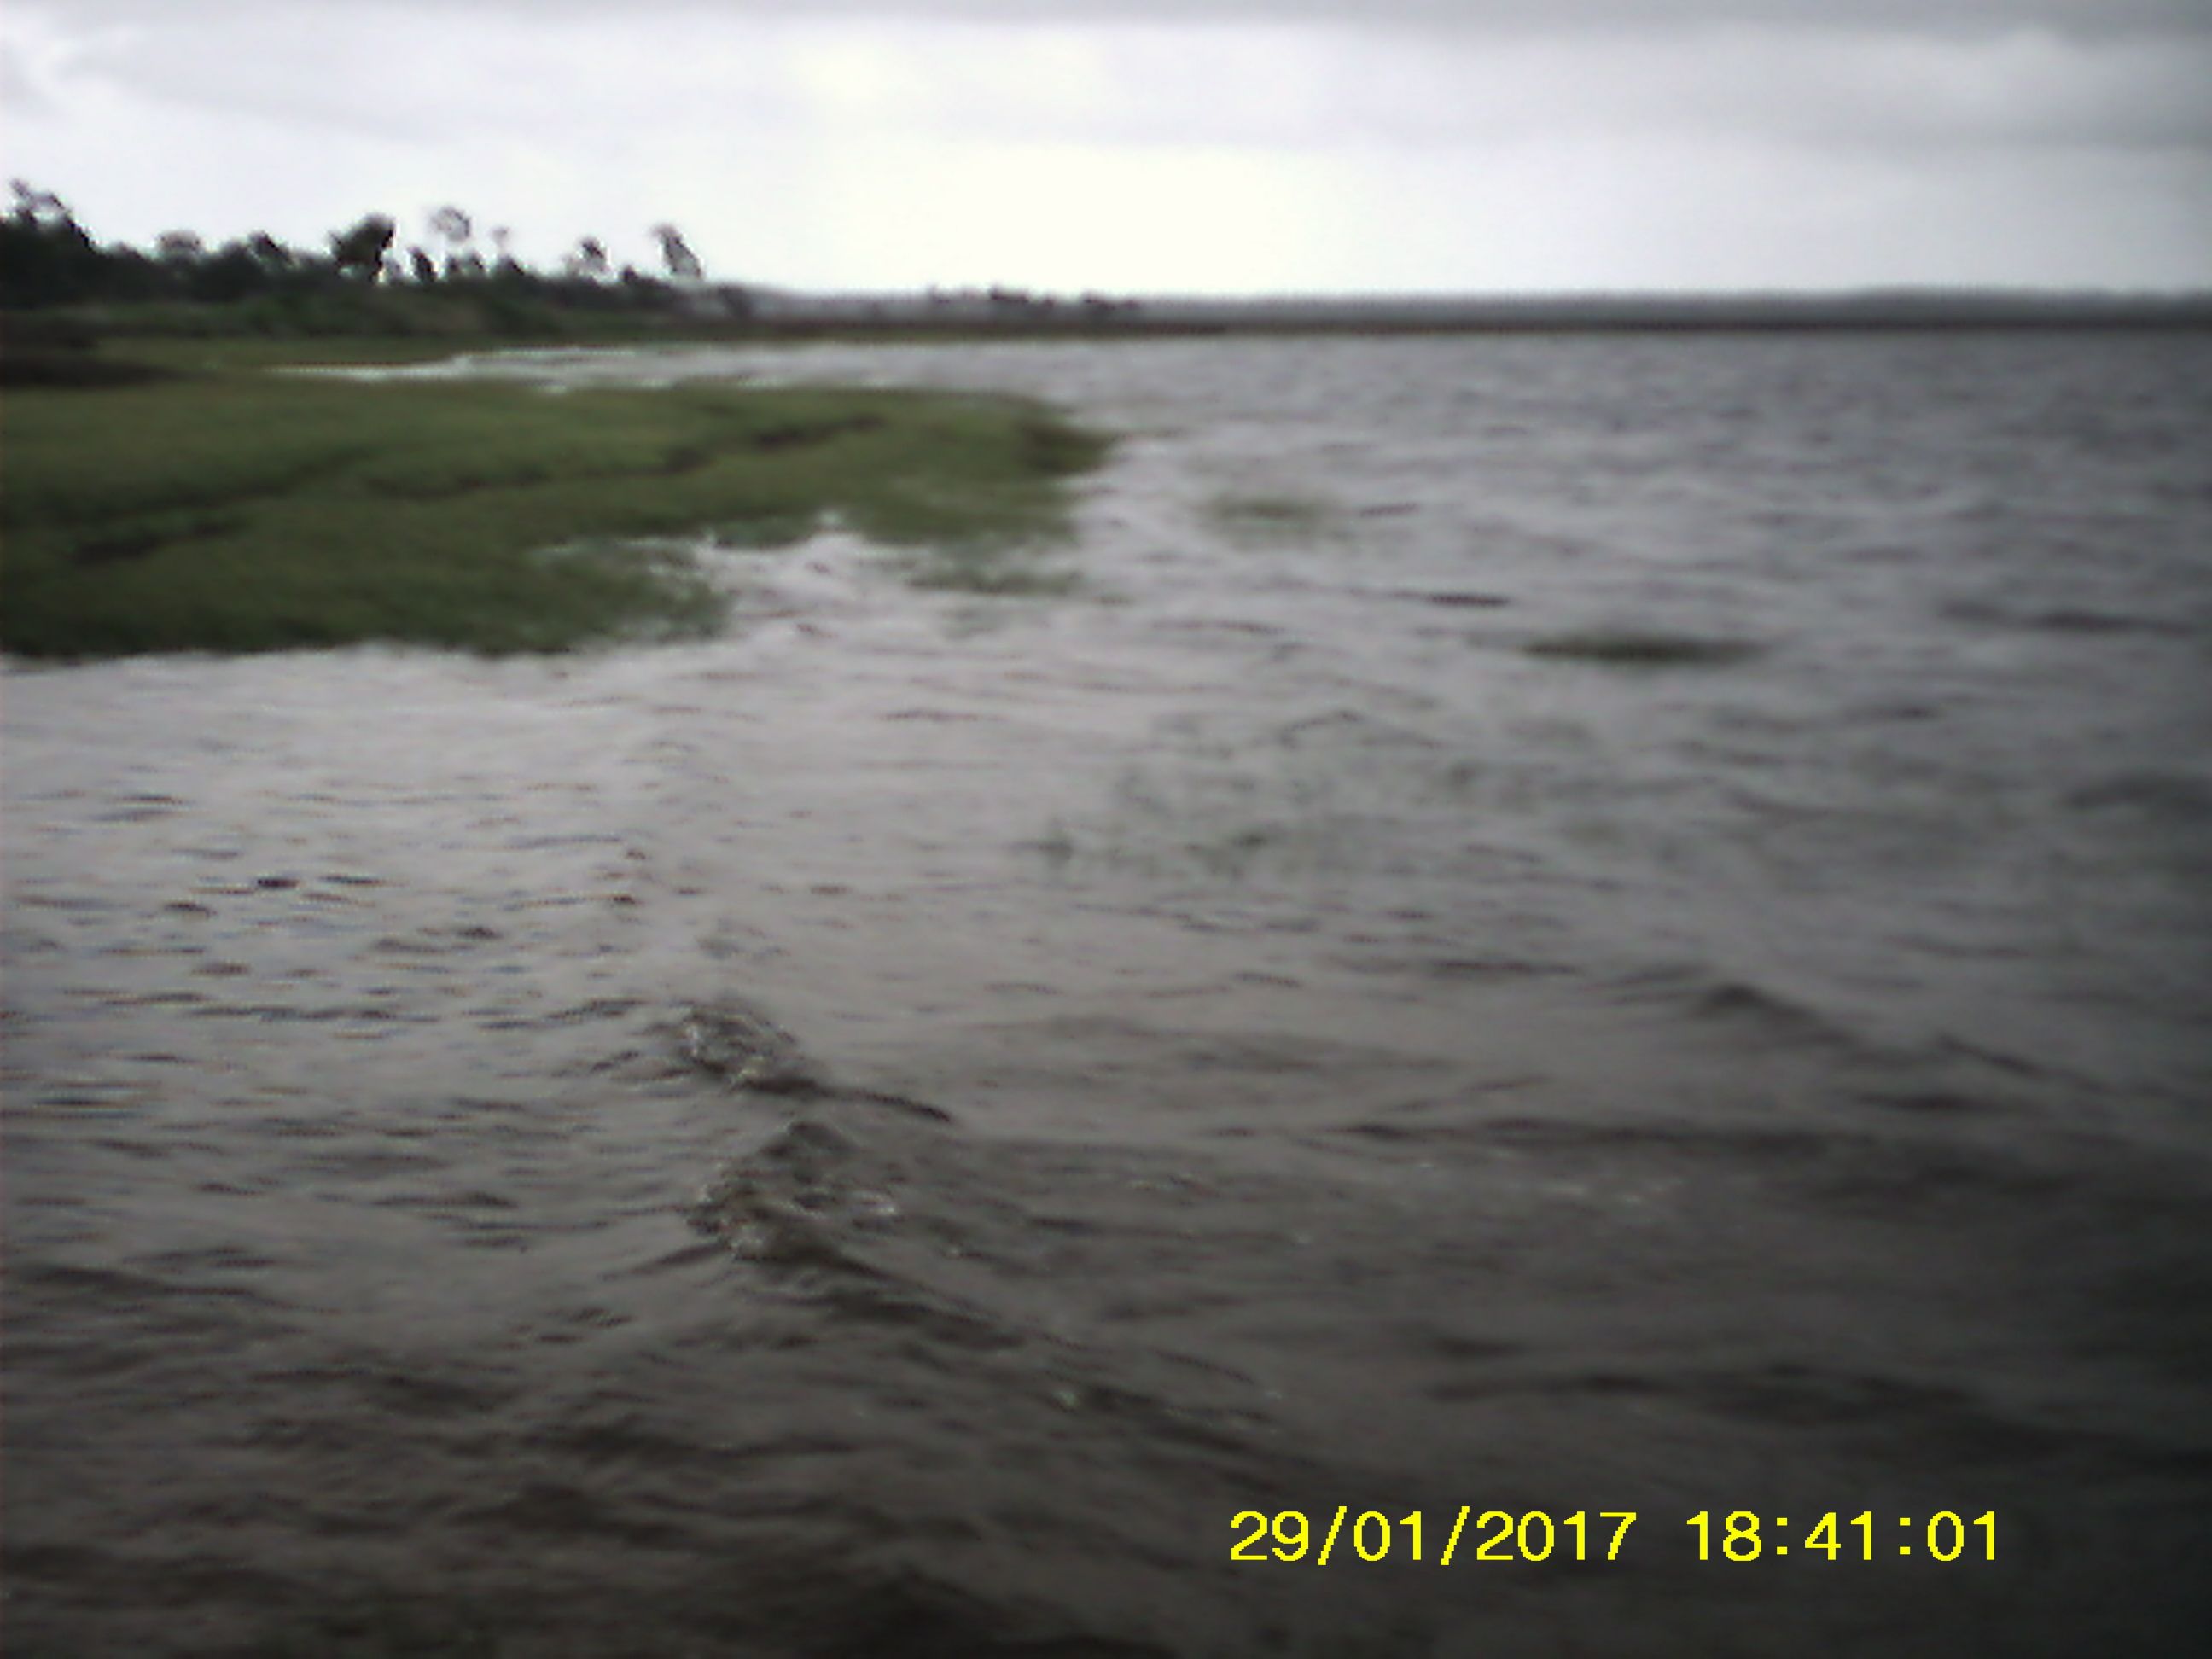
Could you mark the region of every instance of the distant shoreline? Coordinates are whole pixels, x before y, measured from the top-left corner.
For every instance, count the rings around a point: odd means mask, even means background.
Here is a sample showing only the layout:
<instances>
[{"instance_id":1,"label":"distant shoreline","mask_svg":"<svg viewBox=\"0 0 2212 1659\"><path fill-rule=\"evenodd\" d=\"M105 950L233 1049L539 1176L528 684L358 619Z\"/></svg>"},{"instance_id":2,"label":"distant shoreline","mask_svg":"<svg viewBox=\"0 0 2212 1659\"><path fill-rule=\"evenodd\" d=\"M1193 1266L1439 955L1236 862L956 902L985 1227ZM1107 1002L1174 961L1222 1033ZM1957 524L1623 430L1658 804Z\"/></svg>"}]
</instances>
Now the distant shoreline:
<instances>
[{"instance_id":1,"label":"distant shoreline","mask_svg":"<svg viewBox=\"0 0 2212 1659\"><path fill-rule=\"evenodd\" d=\"M614 315L543 306L514 315L489 313L470 298L381 287L341 293L316 311L256 304L96 304L11 310L0 314L0 379L45 379L40 357L110 339L126 349L159 340L264 341L277 352L316 342L383 340L409 356L506 347L805 343L840 339L928 342L1224 337L1954 333L2011 331L2212 331L2212 292L2163 295L1901 289L1806 295L1644 295L1486 297L1297 296L1245 300L1158 296L1066 298L1002 290L956 294L810 294L725 284L693 289L663 307Z\"/></svg>"},{"instance_id":2,"label":"distant shoreline","mask_svg":"<svg viewBox=\"0 0 2212 1659\"><path fill-rule=\"evenodd\" d=\"M1358 334L1884 331L2033 330L2212 330L2212 293L2160 295L1908 291L1827 295L1576 296L1508 298L1288 298L1246 301L1162 298L1117 301L1108 309L1074 302L1024 299L983 310L907 295L750 295L753 314L742 331L768 337L835 334L909 334L939 337L1308 333Z\"/></svg>"}]
</instances>

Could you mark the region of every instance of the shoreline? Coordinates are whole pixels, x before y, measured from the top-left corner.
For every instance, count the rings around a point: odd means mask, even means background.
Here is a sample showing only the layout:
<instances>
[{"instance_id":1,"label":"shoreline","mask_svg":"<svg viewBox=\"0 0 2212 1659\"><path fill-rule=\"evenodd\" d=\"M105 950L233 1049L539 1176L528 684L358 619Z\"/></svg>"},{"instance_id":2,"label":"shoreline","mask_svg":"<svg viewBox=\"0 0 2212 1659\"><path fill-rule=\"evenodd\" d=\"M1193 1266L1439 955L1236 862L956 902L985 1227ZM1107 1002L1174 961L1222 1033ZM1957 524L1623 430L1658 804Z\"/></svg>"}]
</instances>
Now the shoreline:
<instances>
[{"instance_id":1,"label":"shoreline","mask_svg":"<svg viewBox=\"0 0 2212 1659\"><path fill-rule=\"evenodd\" d=\"M1011 293L981 298L901 293L781 295L732 285L702 295L698 307L611 318L551 309L504 327L486 313L453 309L439 296L380 292L385 308L341 313L319 327L312 317L222 305L80 305L0 312L5 358L108 342L167 359L188 344L213 344L244 357L367 351L381 362L470 350L569 347L584 349L900 338L936 341L1307 335L1927 332L2212 331L2212 291L2146 294L1908 289L1795 294L1604 294L1552 296L1325 295L1224 299L1164 295L1100 301Z\"/></svg>"}]
</instances>

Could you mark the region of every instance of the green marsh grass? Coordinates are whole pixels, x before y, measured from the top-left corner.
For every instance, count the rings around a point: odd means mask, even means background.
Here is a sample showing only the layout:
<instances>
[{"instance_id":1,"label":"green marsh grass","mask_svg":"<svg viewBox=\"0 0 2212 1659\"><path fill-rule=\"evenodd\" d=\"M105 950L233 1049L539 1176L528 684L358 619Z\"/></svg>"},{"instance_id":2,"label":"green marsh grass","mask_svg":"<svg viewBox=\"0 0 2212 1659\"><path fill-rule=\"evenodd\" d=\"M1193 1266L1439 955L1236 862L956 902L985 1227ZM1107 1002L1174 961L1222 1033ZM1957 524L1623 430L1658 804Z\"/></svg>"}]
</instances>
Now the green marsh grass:
<instances>
[{"instance_id":1,"label":"green marsh grass","mask_svg":"<svg viewBox=\"0 0 2212 1659\"><path fill-rule=\"evenodd\" d=\"M915 581L993 593L1054 591L1024 582L1040 547L1066 534L1068 477L1100 460L1107 442L1023 401L910 392L707 386L561 393L469 380L356 380L259 373L262 352L164 351L179 378L95 388L15 387L0 403L5 472L0 515L0 645L22 656L74 658L184 650L242 652L387 641L496 653L558 650L592 641L699 636L720 625L723 599L684 552L686 538L757 550L795 542L831 513L866 537L906 550Z\"/></svg>"}]
</instances>

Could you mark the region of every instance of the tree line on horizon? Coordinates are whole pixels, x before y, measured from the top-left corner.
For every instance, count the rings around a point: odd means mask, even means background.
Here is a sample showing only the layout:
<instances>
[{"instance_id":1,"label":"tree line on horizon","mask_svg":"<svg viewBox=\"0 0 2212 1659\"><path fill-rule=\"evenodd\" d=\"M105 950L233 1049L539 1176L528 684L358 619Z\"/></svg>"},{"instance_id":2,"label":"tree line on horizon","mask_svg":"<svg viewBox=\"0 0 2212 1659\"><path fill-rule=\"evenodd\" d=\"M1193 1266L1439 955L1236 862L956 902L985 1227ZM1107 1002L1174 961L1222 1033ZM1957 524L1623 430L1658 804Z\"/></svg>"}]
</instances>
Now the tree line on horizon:
<instances>
[{"instance_id":1,"label":"tree line on horizon","mask_svg":"<svg viewBox=\"0 0 2212 1659\"><path fill-rule=\"evenodd\" d=\"M655 309L671 305L684 286L704 281L705 267L674 224L658 223L648 232L659 247L665 277L615 264L600 238L580 237L555 271L535 270L514 257L507 228L491 227L481 240L473 217L459 206L442 206L427 216L425 240L400 246L398 221L374 212L327 235L327 252L295 248L261 231L210 247L196 232L166 232L149 248L96 242L63 198L19 179L12 181L13 205L0 223L0 307L24 310L80 304L173 302L222 305L262 299L301 298L344 289L380 286L495 295L590 308Z\"/></svg>"}]
</instances>

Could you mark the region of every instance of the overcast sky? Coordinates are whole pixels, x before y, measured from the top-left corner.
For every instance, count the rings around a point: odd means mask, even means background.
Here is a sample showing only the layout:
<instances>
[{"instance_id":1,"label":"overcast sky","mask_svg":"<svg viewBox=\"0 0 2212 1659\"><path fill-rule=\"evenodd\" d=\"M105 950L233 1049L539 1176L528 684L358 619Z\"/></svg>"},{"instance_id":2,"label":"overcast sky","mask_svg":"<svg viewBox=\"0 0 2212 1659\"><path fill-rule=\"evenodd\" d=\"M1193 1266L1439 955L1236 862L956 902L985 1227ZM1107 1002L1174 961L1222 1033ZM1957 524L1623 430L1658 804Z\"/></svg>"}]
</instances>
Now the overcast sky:
<instances>
[{"instance_id":1,"label":"overcast sky","mask_svg":"<svg viewBox=\"0 0 2212 1659\"><path fill-rule=\"evenodd\" d=\"M8 0L0 23L0 164L67 200L97 238L141 242L181 227L217 240L263 228L299 244L375 210L422 241L427 211L447 202L512 230L522 258L551 263L586 233L643 264L654 222L680 225L716 277L831 289L1004 283L1072 291L1232 293L1809 289L1908 284L2212 288L2212 0Z\"/></svg>"}]
</instances>

